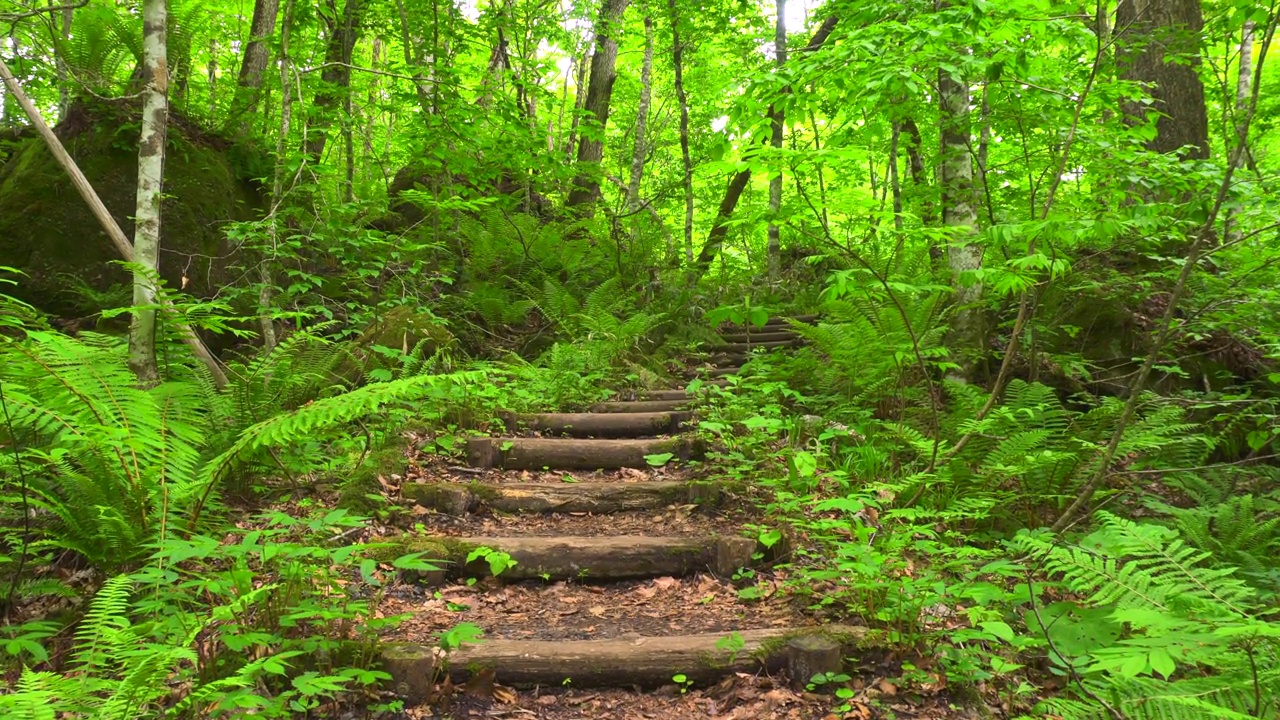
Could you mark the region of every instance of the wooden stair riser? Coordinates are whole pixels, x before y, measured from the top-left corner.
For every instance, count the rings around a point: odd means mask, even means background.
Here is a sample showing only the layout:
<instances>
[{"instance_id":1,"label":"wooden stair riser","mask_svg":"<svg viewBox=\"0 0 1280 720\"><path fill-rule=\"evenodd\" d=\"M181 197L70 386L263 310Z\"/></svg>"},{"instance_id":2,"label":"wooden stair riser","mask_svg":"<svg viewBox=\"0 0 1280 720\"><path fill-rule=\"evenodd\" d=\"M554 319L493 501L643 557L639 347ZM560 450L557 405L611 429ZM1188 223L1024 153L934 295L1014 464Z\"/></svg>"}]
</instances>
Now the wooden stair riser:
<instances>
[{"instance_id":1,"label":"wooden stair riser","mask_svg":"<svg viewBox=\"0 0 1280 720\"><path fill-rule=\"evenodd\" d=\"M719 334L720 339L726 343L754 343L784 341L789 341L799 339L798 335L792 330L780 331L738 332Z\"/></svg>"},{"instance_id":2,"label":"wooden stair riser","mask_svg":"<svg viewBox=\"0 0 1280 720\"><path fill-rule=\"evenodd\" d=\"M720 327L721 332L739 333L754 332L771 332L784 330L790 327L789 320L805 324L812 324L818 320L818 315L798 315L789 317L778 316L770 317L763 327L759 327L752 324L743 325L733 324L725 324Z\"/></svg>"},{"instance_id":3,"label":"wooden stair riser","mask_svg":"<svg viewBox=\"0 0 1280 720\"><path fill-rule=\"evenodd\" d=\"M669 389L667 390L656 390L638 392L637 401L676 401L689 402L695 399L696 396L683 389Z\"/></svg>"},{"instance_id":4,"label":"wooden stair riser","mask_svg":"<svg viewBox=\"0 0 1280 720\"><path fill-rule=\"evenodd\" d=\"M533 430L551 435L562 435L580 438L638 438L679 432L682 424L692 418L692 413L684 411L624 413L555 413L525 414L503 413L508 432L515 433L523 429Z\"/></svg>"},{"instance_id":5,"label":"wooden stair riser","mask_svg":"<svg viewBox=\"0 0 1280 720\"><path fill-rule=\"evenodd\" d=\"M731 366L727 367L717 368L712 370L707 373L708 376L715 379L719 379L729 375L736 375L742 368L739 366Z\"/></svg>"},{"instance_id":6,"label":"wooden stair riser","mask_svg":"<svg viewBox=\"0 0 1280 720\"><path fill-rule=\"evenodd\" d=\"M449 577L483 577L491 574L491 567L485 557L466 563L470 553L481 547L508 554L517 563L500 572L499 579L513 581L539 579L572 580L594 582L657 577L679 577L707 571L729 578L741 568L751 567L758 548L756 540L737 536L710 537L662 536L560 536L474 537L408 536L380 552L387 561L411 553L422 553L422 559L439 565L440 569L418 577L431 584L443 582Z\"/></svg>"},{"instance_id":7,"label":"wooden stair riser","mask_svg":"<svg viewBox=\"0 0 1280 720\"><path fill-rule=\"evenodd\" d=\"M590 413L648 413L671 412L686 408L689 404L689 400L670 400L616 401L598 403L590 407Z\"/></svg>"},{"instance_id":8,"label":"wooden stair riser","mask_svg":"<svg viewBox=\"0 0 1280 720\"><path fill-rule=\"evenodd\" d=\"M505 483L496 485L477 482L466 484L452 483L409 484L402 487L402 495L420 505L456 516L482 508L509 513L584 513L601 514L666 508L671 505L694 504L710 507L718 504L721 497L720 484L708 481L680 482L670 481L628 483L594 482L554 484L546 483Z\"/></svg>"},{"instance_id":9,"label":"wooden stair riser","mask_svg":"<svg viewBox=\"0 0 1280 720\"><path fill-rule=\"evenodd\" d=\"M621 439L499 438L479 437L467 441L467 458L471 467L534 470L542 469L567 470L609 470L625 468L644 468L649 466L645 456L672 454L676 460L687 461L697 455L697 443L686 437L674 437L650 439Z\"/></svg>"},{"instance_id":10,"label":"wooden stair riser","mask_svg":"<svg viewBox=\"0 0 1280 720\"><path fill-rule=\"evenodd\" d=\"M712 349L725 353L748 353L754 350L766 350L784 348L798 347L803 345L804 341L800 339L792 339L794 340L759 342L729 343L714 346Z\"/></svg>"},{"instance_id":11,"label":"wooden stair riser","mask_svg":"<svg viewBox=\"0 0 1280 720\"><path fill-rule=\"evenodd\" d=\"M397 693L411 705L429 695L437 670L444 669L458 682L481 670L492 669L498 682L516 686L555 686L571 683L573 687L654 687L671 684L673 675L681 674L694 683L706 684L733 673L778 672L782 670L836 672L842 667L830 659L856 655L866 641L867 630L859 627L829 626L821 628L779 628L665 637L637 637L596 640L516 640L494 639L460 648L443 660L428 646L402 644L385 647L382 658ZM817 656L810 648L821 648Z\"/></svg>"}]
</instances>

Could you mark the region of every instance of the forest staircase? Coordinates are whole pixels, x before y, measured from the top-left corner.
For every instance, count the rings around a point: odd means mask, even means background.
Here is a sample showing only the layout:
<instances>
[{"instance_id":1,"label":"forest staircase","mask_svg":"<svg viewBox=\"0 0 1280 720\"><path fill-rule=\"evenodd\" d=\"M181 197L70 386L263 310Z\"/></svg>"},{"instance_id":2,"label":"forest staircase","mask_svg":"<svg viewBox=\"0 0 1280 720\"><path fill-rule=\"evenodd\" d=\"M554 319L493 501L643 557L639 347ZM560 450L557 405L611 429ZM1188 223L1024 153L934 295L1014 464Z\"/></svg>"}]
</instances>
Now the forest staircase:
<instances>
[{"instance_id":1,"label":"forest staircase","mask_svg":"<svg viewBox=\"0 0 1280 720\"><path fill-rule=\"evenodd\" d=\"M405 496L428 508L460 518L472 513L508 513L523 517L556 513L573 516L661 512L667 507L696 504L704 511L714 510L729 493L715 481L683 480L529 482L530 471L649 470L653 455L689 460L701 457L701 449L688 429L700 397L680 388L643 392L631 400L599 403L586 413L505 414L507 437L475 437L468 442L467 457L471 468L502 470L499 483L453 482L405 485ZM642 636L602 620L590 638L506 639L494 636L444 655L425 644L401 643L387 646L382 657L399 696L409 705L429 700L434 684L448 674L457 682L486 669L506 685L649 687L670 684L677 673L699 684L735 672L787 670L791 676L805 682L816 672L835 671L861 635L859 628L815 627L798 618L793 625L761 627L762 621L706 633ZM564 580L600 584L639 578L681 577L708 572L727 579L764 555L754 538L720 527L702 534L656 535L645 534L563 535L528 534L413 538L401 550L428 550L427 557L451 561L454 575L485 576L491 569L485 561L465 562L477 547L505 553L517 562L500 572L499 582ZM752 350L794 347L802 341L781 318L761 328L726 327L712 351L716 367L698 372L720 378L738 371ZM730 383L722 378L709 383L725 387Z\"/></svg>"}]
</instances>

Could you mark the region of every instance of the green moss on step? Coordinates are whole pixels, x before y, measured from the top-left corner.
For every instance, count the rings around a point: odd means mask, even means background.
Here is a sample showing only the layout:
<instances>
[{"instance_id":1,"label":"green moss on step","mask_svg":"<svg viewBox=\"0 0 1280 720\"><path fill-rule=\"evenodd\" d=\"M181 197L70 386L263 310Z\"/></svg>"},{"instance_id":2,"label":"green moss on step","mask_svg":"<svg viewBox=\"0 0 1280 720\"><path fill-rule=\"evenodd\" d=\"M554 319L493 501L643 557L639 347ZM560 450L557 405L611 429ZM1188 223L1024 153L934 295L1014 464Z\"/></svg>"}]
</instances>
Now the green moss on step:
<instances>
[{"instance_id":1,"label":"green moss on step","mask_svg":"<svg viewBox=\"0 0 1280 720\"><path fill-rule=\"evenodd\" d=\"M382 486L378 479L380 475L385 476L396 473L403 473L406 467L404 448L398 436L391 439L387 445L368 454L360 464L346 477L339 484L338 507L364 514L370 514L381 507L383 503L378 498L382 491Z\"/></svg>"}]
</instances>

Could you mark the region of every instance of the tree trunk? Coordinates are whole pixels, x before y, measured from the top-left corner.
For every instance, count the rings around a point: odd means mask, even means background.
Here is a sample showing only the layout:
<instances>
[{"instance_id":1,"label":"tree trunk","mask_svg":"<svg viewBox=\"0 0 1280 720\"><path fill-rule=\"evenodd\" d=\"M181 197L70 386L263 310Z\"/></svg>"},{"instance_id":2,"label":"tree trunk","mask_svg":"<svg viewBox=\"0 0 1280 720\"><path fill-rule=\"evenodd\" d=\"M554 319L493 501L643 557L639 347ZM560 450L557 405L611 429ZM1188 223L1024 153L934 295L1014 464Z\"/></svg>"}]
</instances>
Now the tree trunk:
<instances>
[{"instance_id":1,"label":"tree trunk","mask_svg":"<svg viewBox=\"0 0 1280 720\"><path fill-rule=\"evenodd\" d=\"M778 281L780 266L780 230L777 218L781 208L783 181L782 173L778 172L770 180L770 222L767 229L768 244L767 249L768 278L771 283ZM776 0L775 46L775 55L776 67L781 71L787 58L785 15L786 0ZM771 125L771 145L776 150L782 150L785 130L785 110L777 105L770 105Z\"/></svg>"},{"instance_id":2,"label":"tree trunk","mask_svg":"<svg viewBox=\"0 0 1280 720\"><path fill-rule=\"evenodd\" d=\"M277 336L274 325L273 299L275 287L269 264L274 259L278 238L278 225L277 212L282 202L285 159L285 152L291 127L293 98L292 67L290 51L290 40L295 0L287 0L281 36L280 79L282 90L280 130L277 141L275 166L273 170L272 193L271 198L272 208L268 218L270 243L269 254L264 254L258 269L261 285L259 293L259 318L264 348L268 353L277 346Z\"/></svg>"},{"instance_id":3,"label":"tree trunk","mask_svg":"<svg viewBox=\"0 0 1280 720\"><path fill-rule=\"evenodd\" d=\"M411 33L410 22L403 0L396 0L397 7L400 19L402 47L406 66L412 69L415 89L420 107L425 115L434 114L434 109L424 81L423 66L424 66L423 39ZM434 84L434 77L430 80Z\"/></svg>"},{"instance_id":4,"label":"tree trunk","mask_svg":"<svg viewBox=\"0 0 1280 720\"><path fill-rule=\"evenodd\" d=\"M336 20L328 22L328 40L325 58L325 67L321 74L322 86L316 91L308 117L308 136L303 150L312 162L319 161L323 155L330 132L332 116L347 94L350 84L351 72L350 65L355 44L359 36L362 14L365 8L363 0L347 0L342 14L338 18L336 0L328 0L328 6Z\"/></svg>"},{"instance_id":5,"label":"tree trunk","mask_svg":"<svg viewBox=\"0 0 1280 720\"><path fill-rule=\"evenodd\" d=\"M967 376L973 368L972 359L980 352L982 335L981 314L973 305L981 297L982 289L980 284L962 281L962 274L981 268L981 248L972 243L978 227L974 192L970 118L970 91L966 79L939 68L940 139L941 143L938 172L941 197L943 225L953 231L948 241L947 256L954 289L954 302L957 312L951 326L949 341Z\"/></svg>"},{"instance_id":6,"label":"tree trunk","mask_svg":"<svg viewBox=\"0 0 1280 720\"><path fill-rule=\"evenodd\" d=\"M1255 26L1253 20L1248 20L1243 25L1239 50L1240 58L1237 78L1235 111L1237 115L1241 115L1247 111L1252 88L1252 58ZM1239 212L1238 204L1228 208L1225 220L1226 229L1225 236L1229 242L1239 241L1241 234L1236 219ZM1241 153L1239 162L1244 163L1247 156L1247 150Z\"/></svg>"},{"instance_id":7,"label":"tree trunk","mask_svg":"<svg viewBox=\"0 0 1280 720\"><path fill-rule=\"evenodd\" d=\"M674 77L674 88L678 99L680 114L680 141L683 165L683 189L685 206L684 231L684 248L686 262L693 263L693 235L694 205L689 130L689 105L683 82L683 46L679 31L679 19L676 0L668 0L668 5L672 27Z\"/></svg>"},{"instance_id":8,"label":"tree trunk","mask_svg":"<svg viewBox=\"0 0 1280 720\"><path fill-rule=\"evenodd\" d=\"M59 100L58 113L59 120L65 118L70 107L71 97L67 67L60 47L57 62L57 74L59 86ZM64 45L70 41L74 19L74 5L65 4L60 14L60 42Z\"/></svg>"},{"instance_id":9,"label":"tree trunk","mask_svg":"<svg viewBox=\"0 0 1280 720\"><path fill-rule=\"evenodd\" d=\"M645 49L641 72L641 92L638 105L635 127L635 140L629 182L626 189L628 211L633 215L638 214L640 210L640 190L647 152L646 141L647 122L651 101L651 82L654 44L652 16L646 15L643 20L645 29ZM669 243L666 252L668 258L672 257L674 250Z\"/></svg>"},{"instance_id":10,"label":"tree trunk","mask_svg":"<svg viewBox=\"0 0 1280 720\"><path fill-rule=\"evenodd\" d=\"M1148 145L1149 150L1162 153L1179 152L1183 147L1182 157L1189 159L1206 159L1209 153L1207 113L1203 85L1198 73L1203 22L1201 0L1119 0L1116 16L1117 59L1122 78L1143 83L1152 102L1150 106L1135 102L1126 104L1125 111L1133 123L1142 123L1148 108L1158 113L1156 124L1157 135Z\"/></svg>"},{"instance_id":11,"label":"tree trunk","mask_svg":"<svg viewBox=\"0 0 1280 720\"><path fill-rule=\"evenodd\" d=\"M720 205L715 223L697 260L697 273L704 272L719 252L727 235L727 224L733 213L740 198L750 179L751 171L747 169L739 172L732 180ZM802 52L813 52L821 48L838 23L838 16L831 16L818 28ZM791 87L783 87L783 93L790 93Z\"/></svg>"},{"instance_id":12,"label":"tree trunk","mask_svg":"<svg viewBox=\"0 0 1280 720\"><path fill-rule=\"evenodd\" d=\"M168 112L168 81L166 29L167 19L167 0L145 0L143 4L143 101L142 126L139 147L135 220L134 263L142 267L134 273L133 304L140 309L135 310L129 333L129 365L142 384L149 385L160 381L155 352L157 292L155 287L158 266L163 188L163 172Z\"/></svg>"},{"instance_id":13,"label":"tree trunk","mask_svg":"<svg viewBox=\"0 0 1280 720\"><path fill-rule=\"evenodd\" d=\"M622 29L622 16L630 0L603 0L599 19L596 28L596 47L592 58L590 76L584 109L588 115L587 122L592 126L584 131L578 145L577 162L580 167L566 204L572 208L590 207L599 194L599 183L595 176L598 170L597 166L603 158L604 136L608 118L614 82L616 78L615 69L618 51L617 37Z\"/></svg>"},{"instance_id":14,"label":"tree trunk","mask_svg":"<svg viewBox=\"0 0 1280 720\"><path fill-rule=\"evenodd\" d=\"M572 162L577 146L577 136L581 122L581 114L586 102L587 92L587 69L592 61L589 47L584 49L582 57L576 61L575 100L569 136L565 148L565 156L566 162Z\"/></svg>"},{"instance_id":15,"label":"tree trunk","mask_svg":"<svg viewBox=\"0 0 1280 720\"><path fill-rule=\"evenodd\" d=\"M279 8L279 0L256 0L250 32L250 39L245 48L239 75L238 83L229 116L228 127L233 128L240 124L242 118L255 112L261 91L266 69L269 63L271 51L271 40L274 34Z\"/></svg>"}]
</instances>

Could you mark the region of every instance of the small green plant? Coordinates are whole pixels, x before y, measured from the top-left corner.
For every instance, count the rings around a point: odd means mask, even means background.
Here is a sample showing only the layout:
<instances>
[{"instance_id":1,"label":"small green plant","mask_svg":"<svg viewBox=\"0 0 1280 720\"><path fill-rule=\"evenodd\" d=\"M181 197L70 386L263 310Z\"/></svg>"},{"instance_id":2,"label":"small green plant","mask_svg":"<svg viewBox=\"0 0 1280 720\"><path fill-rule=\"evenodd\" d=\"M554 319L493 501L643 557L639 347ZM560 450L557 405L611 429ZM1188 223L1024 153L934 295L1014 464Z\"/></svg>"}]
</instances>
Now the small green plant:
<instances>
[{"instance_id":1,"label":"small green plant","mask_svg":"<svg viewBox=\"0 0 1280 720\"><path fill-rule=\"evenodd\" d=\"M646 463L653 467L660 467L665 465L675 457L674 453L659 453L645 456Z\"/></svg>"},{"instance_id":2,"label":"small green plant","mask_svg":"<svg viewBox=\"0 0 1280 720\"><path fill-rule=\"evenodd\" d=\"M508 569L519 563L509 554L505 552L486 547L480 547L471 551L466 558L465 565L480 559L484 559L488 565L491 573L495 577L500 575Z\"/></svg>"},{"instance_id":3,"label":"small green plant","mask_svg":"<svg viewBox=\"0 0 1280 720\"><path fill-rule=\"evenodd\" d=\"M682 673L679 673L672 676L672 681L678 686L679 690L682 695L688 692L694 684L692 680Z\"/></svg>"}]
</instances>

